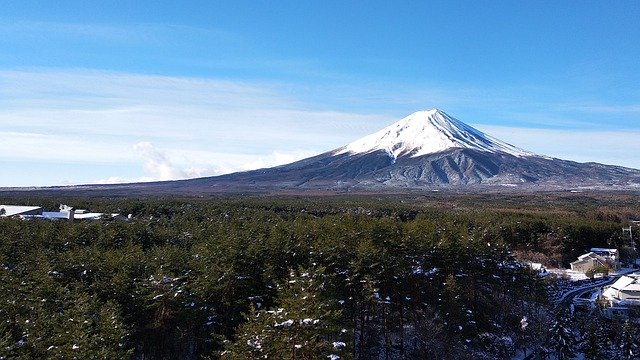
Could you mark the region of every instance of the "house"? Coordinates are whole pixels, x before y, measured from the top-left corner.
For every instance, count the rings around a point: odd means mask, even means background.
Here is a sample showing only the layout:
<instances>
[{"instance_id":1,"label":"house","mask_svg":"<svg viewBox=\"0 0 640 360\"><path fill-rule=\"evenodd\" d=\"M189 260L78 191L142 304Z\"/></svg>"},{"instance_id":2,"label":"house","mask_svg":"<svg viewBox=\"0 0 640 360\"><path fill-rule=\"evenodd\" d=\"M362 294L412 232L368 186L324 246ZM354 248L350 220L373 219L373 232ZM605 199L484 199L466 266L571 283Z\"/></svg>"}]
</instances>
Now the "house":
<instances>
[{"instance_id":1,"label":"house","mask_svg":"<svg viewBox=\"0 0 640 360\"><path fill-rule=\"evenodd\" d=\"M598 248L591 248L590 251L598 255L603 257L609 261L613 264L614 264L614 269L618 269L620 266L620 257L618 249Z\"/></svg>"},{"instance_id":2,"label":"house","mask_svg":"<svg viewBox=\"0 0 640 360\"><path fill-rule=\"evenodd\" d=\"M76 209L67 205L61 204L58 211L51 212L47 211L41 211L40 214L33 214L21 215L22 218L28 219L39 218L53 220L65 219L70 221L77 220L95 220L107 218L114 219L124 219L123 215L112 213L114 214L109 214L93 212L83 209Z\"/></svg>"},{"instance_id":3,"label":"house","mask_svg":"<svg viewBox=\"0 0 640 360\"><path fill-rule=\"evenodd\" d=\"M600 267L605 267L616 271L620 266L619 253L617 249L592 248L591 251L578 257L578 259L570 264L572 271L583 273L586 273Z\"/></svg>"},{"instance_id":4,"label":"house","mask_svg":"<svg viewBox=\"0 0 640 360\"><path fill-rule=\"evenodd\" d=\"M610 267L605 258L596 254L592 252L578 256L578 260L570 263L571 270L577 272L582 273L586 273L598 267Z\"/></svg>"},{"instance_id":5,"label":"house","mask_svg":"<svg viewBox=\"0 0 640 360\"><path fill-rule=\"evenodd\" d=\"M42 215L42 207L34 206L7 205L0 205L0 217L6 217L26 215Z\"/></svg>"},{"instance_id":6,"label":"house","mask_svg":"<svg viewBox=\"0 0 640 360\"><path fill-rule=\"evenodd\" d=\"M615 318L632 321L640 324L640 273L635 273L622 276L602 293L602 299L606 301L603 305L607 306L603 311L604 316L608 318Z\"/></svg>"},{"instance_id":7,"label":"house","mask_svg":"<svg viewBox=\"0 0 640 360\"><path fill-rule=\"evenodd\" d=\"M72 207L67 205L61 204L58 212L43 212L43 216L44 218L53 220L58 219L67 219L72 221L76 218L76 214L77 210ZM80 210L77 212L81 212Z\"/></svg>"},{"instance_id":8,"label":"house","mask_svg":"<svg viewBox=\"0 0 640 360\"><path fill-rule=\"evenodd\" d=\"M614 283L603 292L603 296L612 301L613 302L625 301L640 302L640 274L637 273L633 274L622 276Z\"/></svg>"}]
</instances>

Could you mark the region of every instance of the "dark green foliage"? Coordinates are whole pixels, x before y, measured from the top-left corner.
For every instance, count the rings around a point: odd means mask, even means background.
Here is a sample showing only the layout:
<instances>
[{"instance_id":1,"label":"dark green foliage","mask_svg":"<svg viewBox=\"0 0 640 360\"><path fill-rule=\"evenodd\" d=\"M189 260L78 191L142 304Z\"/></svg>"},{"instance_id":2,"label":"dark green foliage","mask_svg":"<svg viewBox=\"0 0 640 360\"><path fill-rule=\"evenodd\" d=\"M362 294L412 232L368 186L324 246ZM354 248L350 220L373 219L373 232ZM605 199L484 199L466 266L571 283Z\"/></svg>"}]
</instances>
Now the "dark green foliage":
<instances>
[{"instance_id":1,"label":"dark green foliage","mask_svg":"<svg viewBox=\"0 0 640 360\"><path fill-rule=\"evenodd\" d=\"M637 324L633 324L627 321L622 327L622 330L618 338L617 347L617 351L614 352L614 358L627 360L640 358L640 332Z\"/></svg>"},{"instance_id":2,"label":"dark green foliage","mask_svg":"<svg viewBox=\"0 0 640 360\"><path fill-rule=\"evenodd\" d=\"M601 317L590 318L586 323L580 347L586 360L604 360L609 358L606 353L607 347L607 340L604 322L607 321Z\"/></svg>"},{"instance_id":3,"label":"dark green foliage","mask_svg":"<svg viewBox=\"0 0 640 360\"><path fill-rule=\"evenodd\" d=\"M307 359L326 358L335 353L343 359L349 358L348 339L349 331L340 326L341 312L332 295L334 283L324 268L309 268L291 272L288 278L277 284L277 288L274 308L256 310L255 305L246 316L247 321L238 328L236 341L228 344L221 354L222 359L276 358Z\"/></svg>"},{"instance_id":4,"label":"dark green foliage","mask_svg":"<svg viewBox=\"0 0 640 360\"><path fill-rule=\"evenodd\" d=\"M548 329L545 281L515 261L512 253L524 258L543 255L549 263L563 264L585 249L617 241L620 224L599 215L612 214L599 203L596 211L586 202L573 212L554 212L503 208L511 199L459 199L455 207L451 200L415 198L410 206L386 199L347 197L343 198L233 199L201 200L121 200L73 199L74 205L132 215L132 221L28 221L0 218L0 347L0 358L99 358L190 359L211 357L254 358L268 353L299 359L339 355L341 359L508 359L517 348L533 349L542 344ZM636 335L611 335L611 342L631 349ZM53 207L60 199L45 199L38 203ZM520 322L526 315L530 325L523 331ZM583 219L594 210L591 221Z\"/></svg>"},{"instance_id":5,"label":"dark green foliage","mask_svg":"<svg viewBox=\"0 0 640 360\"><path fill-rule=\"evenodd\" d=\"M549 346L552 352L558 360L574 359L576 355L576 335L571 327L570 321L568 313L563 311L557 314L554 322L549 330Z\"/></svg>"}]
</instances>

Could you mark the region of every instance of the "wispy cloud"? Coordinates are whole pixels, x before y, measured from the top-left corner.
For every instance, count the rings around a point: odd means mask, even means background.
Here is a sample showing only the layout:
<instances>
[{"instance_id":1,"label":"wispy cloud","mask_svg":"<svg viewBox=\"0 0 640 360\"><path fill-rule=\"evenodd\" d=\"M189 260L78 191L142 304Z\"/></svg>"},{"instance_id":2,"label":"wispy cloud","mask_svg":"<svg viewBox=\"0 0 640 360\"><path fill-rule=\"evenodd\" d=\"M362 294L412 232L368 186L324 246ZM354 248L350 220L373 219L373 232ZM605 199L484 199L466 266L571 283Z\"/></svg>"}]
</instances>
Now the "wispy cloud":
<instances>
[{"instance_id":1,"label":"wispy cloud","mask_svg":"<svg viewBox=\"0 0 640 360\"><path fill-rule=\"evenodd\" d=\"M182 39L196 37L203 40L221 42L236 42L240 40L237 36L229 32L212 28L201 28L190 26L174 24L136 23L121 24L68 22L32 21L16 21L9 19L4 19L0 23L0 35L6 38L15 40L34 39L46 39L50 42L52 38L59 38L68 41L85 40L123 45L165 46L169 43L177 42Z\"/></svg>"},{"instance_id":2,"label":"wispy cloud","mask_svg":"<svg viewBox=\"0 0 640 360\"><path fill-rule=\"evenodd\" d=\"M620 105L612 105L596 104L586 105L581 105L566 106L569 108L578 111L586 112L590 113L613 114L632 114L636 115L640 114L640 104Z\"/></svg>"},{"instance_id":3,"label":"wispy cloud","mask_svg":"<svg viewBox=\"0 0 640 360\"><path fill-rule=\"evenodd\" d=\"M133 145L133 149L143 161L143 169L152 179L163 180L172 180L184 178L187 176L185 172L178 169L167 159L166 155L158 150L149 142L141 142Z\"/></svg>"},{"instance_id":4,"label":"wispy cloud","mask_svg":"<svg viewBox=\"0 0 640 360\"><path fill-rule=\"evenodd\" d=\"M474 125L479 129L486 133L525 149L540 154L580 162L597 162L606 164L626 166L640 169L640 160L637 155L640 151L640 131L587 131L559 129L520 128L500 126Z\"/></svg>"},{"instance_id":5,"label":"wispy cloud","mask_svg":"<svg viewBox=\"0 0 640 360\"><path fill-rule=\"evenodd\" d=\"M27 71L0 71L0 139L0 158L17 161L100 162L114 164L114 173L97 178L112 182L133 179L118 174L117 163L139 163L144 172L133 180L162 180L211 175L277 165L322 152L346 143L389 122L390 118L383 116L309 109L284 95L278 85L218 80L129 74L89 70L54 71L40 69Z\"/></svg>"},{"instance_id":6,"label":"wispy cloud","mask_svg":"<svg viewBox=\"0 0 640 360\"><path fill-rule=\"evenodd\" d=\"M126 145L99 140L72 136L65 136L57 134L32 133L12 131L0 131L0 159L7 161L18 161L22 162L31 161L68 162L114 163L132 161Z\"/></svg>"},{"instance_id":7,"label":"wispy cloud","mask_svg":"<svg viewBox=\"0 0 640 360\"><path fill-rule=\"evenodd\" d=\"M640 134L603 129L566 111L537 110L529 108L518 111L508 96L494 90L486 92L492 100L483 104L481 90L425 89L406 90L350 86L338 87L333 97L318 92L329 92L326 87L293 95L289 85L277 83L147 75L80 69L68 70L33 69L17 71L0 71L0 159L15 163L86 164L87 171L95 171L94 180L103 182L152 181L215 175L283 164L333 149L378 130L412 111L439 106L464 121L473 123L488 133L534 152L579 161L593 161L639 167L637 140ZM333 107L349 111L332 111L307 99L333 99ZM57 178L44 179L48 174L41 170L42 184L55 184ZM108 171L92 167L96 163L109 164ZM69 183L75 183L74 174L68 173ZM137 173L130 172L133 166L139 167ZM363 108L378 114L364 113Z\"/></svg>"}]
</instances>

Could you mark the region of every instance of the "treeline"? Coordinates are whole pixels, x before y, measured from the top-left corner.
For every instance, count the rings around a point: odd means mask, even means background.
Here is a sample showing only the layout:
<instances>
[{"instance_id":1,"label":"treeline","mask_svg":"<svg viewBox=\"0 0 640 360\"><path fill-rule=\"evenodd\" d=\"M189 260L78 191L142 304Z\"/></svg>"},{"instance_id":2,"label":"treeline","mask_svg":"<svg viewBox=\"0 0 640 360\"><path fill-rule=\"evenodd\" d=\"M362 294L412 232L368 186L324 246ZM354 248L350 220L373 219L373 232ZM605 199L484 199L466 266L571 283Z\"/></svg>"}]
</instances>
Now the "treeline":
<instances>
[{"instance_id":1,"label":"treeline","mask_svg":"<svg viewBox=\"0 0 640 360\"><path fill-rule=\"evenodd\" d=\"M160 201L74 199L74 206L133 215L131 221L29 221L1 218L0 228L0 359L71 358L195 359L200 358L250 359L256 358L335 359L485 359L508 358L519 348L534 348L547 342L550 316L545 281L520 264L513 256L538 258L561 266L591 246L606 246L620 241L620 224L615 221L585 221L582 217L528 212L483 210L450 210L384 201L339 198L335 199L268 199Z\"/></svg>"}]
</instances>

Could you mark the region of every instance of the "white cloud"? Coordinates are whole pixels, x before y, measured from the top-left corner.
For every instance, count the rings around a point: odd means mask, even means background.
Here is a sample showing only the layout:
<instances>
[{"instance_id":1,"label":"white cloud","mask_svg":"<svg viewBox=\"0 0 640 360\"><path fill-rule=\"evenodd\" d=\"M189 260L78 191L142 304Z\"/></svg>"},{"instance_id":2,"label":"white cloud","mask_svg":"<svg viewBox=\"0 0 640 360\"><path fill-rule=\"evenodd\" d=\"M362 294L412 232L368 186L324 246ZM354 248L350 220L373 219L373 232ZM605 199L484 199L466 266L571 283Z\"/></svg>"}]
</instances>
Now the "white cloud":
<instances>
[{"instance_id":1,"label":"white cloud","mask_svg":"<svg viewBox=\"0 0 640 360\"><path fill-rule=\"evenodd\" d=\"M192 164L198 164L185 168L181 167L168 157L166 153L148 142L140 142L133 145L132 148L141 162L144 173L143 177L130 178L115 176L96 180L91 183L107 184L175 180L220 175L240 171L245 171L287 164L316 154L301 150L290 152L275 151L270 154L257 156L253 155L227 154L183 151L177 150L173 152L178 157L187 157L193 160Z\"/></svg>"},{"instance_id":2,"label":"white cloud","mask_svg":"<svg viewBox=\"0 0 640 360\"><path fill-rule=\"evenodd\" d=\"M159 180L173 180L185 178L186 176L185 172L178 169L171 163L163 153L154 148L152 144L148 142L141 142L133 145L134 150L143 161L143 168L146 174L148 174L151 178Z\"/></svg>"},{"instance_id":3,"label":"white cloud","mask_svg":"<svg viewBox=\"0 0 640 360\"><path fill-rule=\"evenodd\" d=\"M391 119L383 116L338 112L310 110L284 95L277 85L206 79L129 74L89 70L38 70L0 72L0 158L17 161L69 163L78 162L87 164L87 172L94 163L113 163L114 173L99 178L111 182L132 178L118 171L118 165L143 162L144 173L134 179L156 180L215 175L235 171L276 165L337 147L388 123ZM142 146L133 149L131 144L152 143L154 148Z\"/></svg>"},{"instance_id":4,"label":"white cloud","mask_svg":"<svg viewBox=\"0 0 640 360\"><path fill-rule=\"evenodd\" d=\"M0 159L16 161L34 161L32 160L55 162L82 162L105 163L128 162L133 160L125 144L116 142L110 143L99 141L92 141L75 136L65 136L58 134L51 135L38 133L0 131Z\"/></svg>"},{"instance_id":5,"label":"white cloud","mask_svg":"<svg viewBox=\"0 0 640 360\"><path fill-rule=\"evenodd\" d=\"M134 74L80 69L68 70L34 69L18 71L0 71L0 159L27 167L40 163L56 164L81 163L91 177L105 183L177 179L215 175L283 164L330 150L378 130L412 111L432 107L445 107L449 104L458 109L453 115L464 121L485 121L500 116L542 126L552 125L575 129L588 127L565 112L555 119L542 112L509 112L514 108L498 109L491 104L510 104L511 100L494 90L484 97L474 90L416 90L413 94L408 90L395 94L396 89L342 89L334 97L345 103L353 102L355 108L372 108L378 111L383 104L394 104L407 112L399 115L375 115L352 112L317 110L290 96L292 90L280 84ZM580 161L594 161L640 167L640 160L636 159L638 133L539 129L476 125L480 129L523 148L552 156ZM61 181L43 170L39 172L39 184L55 185ZM89 178L68 171L68 182L73 183ZM475 117L471 108L489 109L482 120ZM107 164L110 173L105 173L105 165L97 172L96 164ZM479 104L479 98L492 98L491 103ZM317 94L312 91L303 95L312 99ZM131 169L140 168L136 174Z\"/></svg>"},{"instance_id":6,"label":"white cloud","mask_svg":"<svg viewBox=\"0 0 640 360\"><path fill-rule=\"evenodd\" d=\"M633 104L631 105L587 105L567 106L570 108L580 111L592 113L617 114L630 114L635 115L640 114L640 104Z\"/></svg>"},{"instance_id":7,"label":"white cloud","mask_svg":"<svg viewBox=\"0 0 640 360\"><path fill-rule=\"evenodd\" d=\"M591 131L521 128L498 126L474 125L480 130L495 137L530 151L543 155L580 162L597 162L606 164L626 166L640 169L640 159L637 155L640 151L640 131Z\"/></svg>"},{"instance_id":8,"label":"white cloud","mask_svg":"<svg viewBox=\"0 0 640 360\"><path fill-rule=\"evenodd\" d=\"M351 113L310 110L283 95L277 86L266 84L254 84L216 80L126 74L84 70L55 72L41 70L27 71L0 72L0 125L5 131L36 132L50 134L76 134L105 137L110 136L136 138L144 140L148 137L163 138L173 141L203 142L208 141L210 146L219 141L223 143L239 136L245 147L255 146L258 142L287 141L307 144L324 142L327 137L340 137L342 130L351 130L373 122L383 124L392 119L382 116Z\"/></svg>"}]
</instances>

